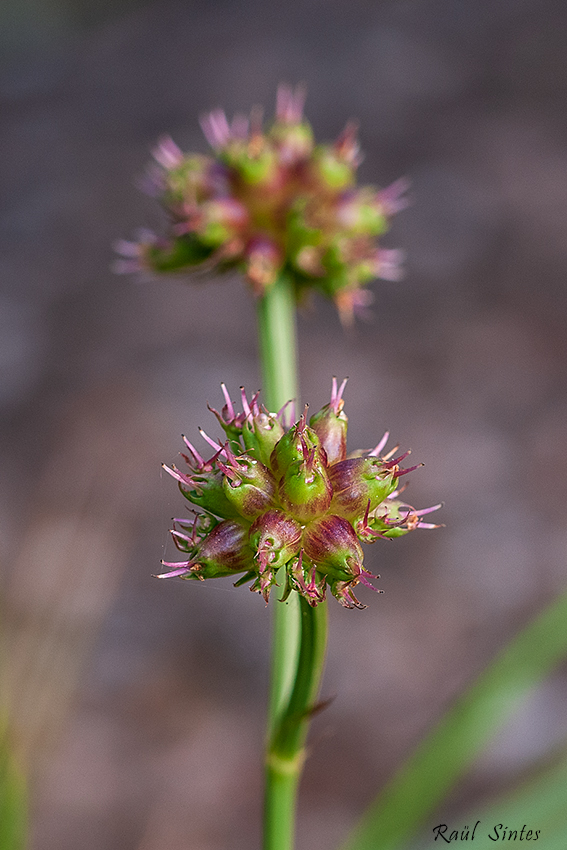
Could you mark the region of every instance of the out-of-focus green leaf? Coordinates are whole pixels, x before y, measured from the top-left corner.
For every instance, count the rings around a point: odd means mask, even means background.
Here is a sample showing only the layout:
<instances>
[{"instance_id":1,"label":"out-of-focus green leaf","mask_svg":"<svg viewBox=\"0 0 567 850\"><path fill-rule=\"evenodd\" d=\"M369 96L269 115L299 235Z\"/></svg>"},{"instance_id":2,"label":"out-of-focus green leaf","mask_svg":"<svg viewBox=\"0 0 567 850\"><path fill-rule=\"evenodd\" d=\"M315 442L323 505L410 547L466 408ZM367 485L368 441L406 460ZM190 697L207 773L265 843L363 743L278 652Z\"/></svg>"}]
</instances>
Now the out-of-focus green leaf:
<instances>
[{"instance_id":1,"label":"out-of-focus green leaf","mask_svg":"<svg viewBox=\"0 0 567 850\"><path fill-rule=\"evenodd\" d=\"M501 824L498 834L501 840L503 829L507 828L506 841L511 830L517 830L519 836L524 825L526 826L523 839L525 842L528 829L532 832L530 841L534 840L535 832L540 831L537 839L546 850L557 847L557 850L564 850L566 845L567 827L567 760L550 770L520 787L514 794L495 803L475 817L482 820L475 841L475 850L486 850L494 847L495 841L488 837L491 833L495 837L494 826Z\"/></svg>"},{"instance_id":2,"label":"out-of-focus green leaf","mask_svg":"<svg viewBox=\"0 0 567 850\"><path fill-rule=\"evenodd\" d=\"M460 697L381 793L376 802L371 805L341 850L392 850L404 844L417 832L454 784L467 770L480 752L531 689L541 681L567 654L567 593L564 593L522 630L481 674L471 687Z\"/></svg>"},{"instance_id":3,"label":"out-of-focus green leaf","mask_svg":"<svg viewBox=\"0 0 567 850\"><path fill-rule=\"evenodd\" d=\"M474 850L494 850L495 842L508 841L526 841L540 841L540 845L526 845L542 847L546 850L565 850L565 838L567 834L567 760L563 754L561 761L523 782L515 791L500 798L489 806L477 809L460 817L447 825L446 837L453 830L462 831L465 824L469 829L469 837L478 820L474 836ZM439 846L445 844L441 838L437 842L431 831L426 831L416 842L412 841L407 850L431 850L433 840ZM439 824L440 819L436 818L431 823L431 829Z\"/></svg>"},{"instance_id":4,"label":"out-of-focus green leaf","mask_svg":"<svg viewBox=\"0 0 567 850\"><path fill-rule=\"evenodd\" d=\"M22 777L16 768L10 750L8 740L0 722L0 850L24 850L26 838L27 804L26 798L25 785Z\"/></svg>"}]
</instances>

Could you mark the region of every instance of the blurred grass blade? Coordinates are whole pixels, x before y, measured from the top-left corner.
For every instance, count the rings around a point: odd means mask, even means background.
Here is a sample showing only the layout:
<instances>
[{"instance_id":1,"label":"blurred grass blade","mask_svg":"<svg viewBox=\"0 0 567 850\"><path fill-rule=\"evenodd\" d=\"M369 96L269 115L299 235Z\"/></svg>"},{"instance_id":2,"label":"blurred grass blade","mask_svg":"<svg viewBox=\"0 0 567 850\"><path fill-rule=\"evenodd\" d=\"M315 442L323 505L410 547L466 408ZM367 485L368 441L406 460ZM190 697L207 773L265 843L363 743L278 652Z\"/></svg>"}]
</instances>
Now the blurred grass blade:
<instances>
[{"instance_id":1,"label":"blurred grass blade","mask_svg":"<svg viewBox=\"0 0 567 850\"><path fill-rule=\"evenodd\" d=\"M8 739L0 724L0 850L24 850L26 843L26 833L27 803L24 782L22 777L16 768L10 752Z\"/></svg>"},{"instance_id":2,"label":"blurred grass blade","mask_svg":"<svg viewBox=\"0 0 567 850\"><path fill-rule=\"evenodd\" d=\"M494 841L488 837L495 824L501 823L509 829L521 829L525 823L526 830L532 830L531 840L536 829L540 831L539 838L547 850L564 850L566 845L567 823L567 760L563 759L561 763L536 778L525 783L509 797L505 797L476 816L486 828L482 833L483 837L476 850L483 850L494 845ZM428 835L428 845L431 839Z\"/></svg>"},{"instance_id":3,"label":"blurred grass blade","mask_svg":"<svg viewBox=\"0 0 567 850\"><path fill-rule=\"evenodd\" d=\"M515 791L501 797L491 805L464 815L458 819L458 824L474 825L478 819L479 824L475 834L475 850L493 850L495 840L502 841L503 828L506 828L505 842L509 841L510 830L516 830L518 834L512 841L540 840L546 850L565 850L567 829L567 760L564 752L561 759L523 782ZM411 850L427 850L431 848L432 836L431 831L426 831L417 842L410 843ZM498 835L494 831L494 826L498 827ZM535 839L536 829L539 833Z\"/></svg>"},{"instance_id":4,"label":"blurred grass blade","mask_svg":"<svg viewBox=\"0 0 567 850\"><path fill-rule=\"evenodd\" d=\"M473 684L454 704L369 808L341 850L391 850L408 841L440 803L457 780L464 774L481 751L531 688L538 684L567 654L567 592L558 598L521 631L483 672Z\"/></svg>"}]
</instances>

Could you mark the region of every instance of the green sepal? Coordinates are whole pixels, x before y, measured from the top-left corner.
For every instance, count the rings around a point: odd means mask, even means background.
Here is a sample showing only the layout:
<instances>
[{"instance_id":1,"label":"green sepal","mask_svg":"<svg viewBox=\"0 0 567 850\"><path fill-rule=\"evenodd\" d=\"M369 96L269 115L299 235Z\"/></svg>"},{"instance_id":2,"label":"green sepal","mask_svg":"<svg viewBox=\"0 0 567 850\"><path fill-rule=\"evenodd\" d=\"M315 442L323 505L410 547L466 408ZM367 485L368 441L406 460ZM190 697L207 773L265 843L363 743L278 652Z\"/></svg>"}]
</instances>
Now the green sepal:
<instances>
[{"instance_id":1,"label":"green sepal","mask_svg":"<svg viewBox=\"0 0 567 850\"><path fill-rule=\"evenodd\" d=\"M248 458L239 458L237 467L233 474L224 476L222 485L225 496L238 512L240 516L250 520L254 519L273 505L273 498L275 491L275 482L271 473L261 462Z\"/></svg>"},{"instance_id":2,"label":"green sepal","mask_svg":"<svg viewBox=\"0 0 567 850\"><path fill-rule=\"evenodd\" d=\"M233 519L241 517L233 503L226 496L222 483L223 477L219 470L205 475L193 475L197 488L187 489L185 485L179 483L179 488L184 497L190 502L223 519Z\"/></svg>"},{"instance_id":3,"label":"green sepal","mask_svg":"<svg viewBox=\"0 0 567 850\"><path fill-rule=\"evenodd\" d=\"M315 148L313 155L313 162L316 173L325 188L335 191L342 191L355 183L355 173L353 167L343 159L339 157L332 147L325 145L320 145Z\"/></svg>"},{"instance_id":4,"label":"green sepal","mask_svg":"<svg viewBox=\"0 0 567 850\"><path fill-rule=\"evenodd\" d=\"M282 475L290 464L304 460L304 451L303 444L305 444L307 452L311 452L315 447L316 454L319 454L320 443L319 438L314 430L303 424L302 419L286 432L276 444L270 456L270 465L272 470L277 477Z\"/></svg>"},{"instance_id":5,"label":"green sepal","mask_svg":"<svg viewBox=\"0 0 567 850\"><path fill-rule=\"evenodd\" d=\"M210 257L213 251L213 247L203 244L194 234L187 234L178 237L165 247L153 245L148 247L146 257L149 265L157 272L169 272L176 271L200 264Z\"/></svg>"},{"instance_id":6,"label":"green sepal","mask_svg":"<svg viewBox=\"0 0 567 850\"><path fill-rule=\"evenodd\" d=\"M272 414L266 413L262 413L253 417L251 422L247 420L242 429L242 437L246 450L253 452L254 456L262 462L265 466L269 467L270 463L270 458L275 446L284 434L284 430L280 422Z\"/></svg>"},{"instance_id":7,"label":"green sepal","mask_svg":"<svg viewBox=\"0 0 567 850\"><path fill-rule=\"evenodd\" d=\"M295 518L303 522L307 522L325 513L331 504L332 490L326 470L322 463L315 461L308 469L305 461L301 460L290 464L285 471L280 483L279 492L280 501L285 509Z\"/></svg>"}]
</instances>

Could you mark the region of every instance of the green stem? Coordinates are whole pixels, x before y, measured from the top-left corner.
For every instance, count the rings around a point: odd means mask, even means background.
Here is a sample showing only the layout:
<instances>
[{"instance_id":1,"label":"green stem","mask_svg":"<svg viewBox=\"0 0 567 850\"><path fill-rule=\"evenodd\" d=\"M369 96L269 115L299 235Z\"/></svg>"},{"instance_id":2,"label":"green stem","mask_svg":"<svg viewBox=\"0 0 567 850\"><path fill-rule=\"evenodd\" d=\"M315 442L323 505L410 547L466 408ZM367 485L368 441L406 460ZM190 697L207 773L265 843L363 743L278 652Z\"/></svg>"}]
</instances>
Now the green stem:
<instances>
[{"instance_id":1,"label":"green stem","mask_svg":"<svg viewBox=\"0 0 567 850\"><path fill-rule=\"evenodd\" d=\"M298 397L296 328L294 298L291 281L282 275L258 302L257 316L263 396L268 410L277 411L290 400ZM292 594L287 601L276 605L274 613L270 693L268 712L268 737L272 735L276 723L293 687L299 647L300 620L296 594ZM280 588L284 586L282 569L278 578Z\"/></svg>"},{"instance_id":2,"label":"green stem","mask_svg":"<svg viewBox=\"0 0 567 850\"><path fill-rule=\"evenodd\" d=\"M321 603L313 609L302 596L300 602L301 624L301 642L295 681L287 706L268 744L266 771L266 789L264 815L264 850L291 850L294 842L295 813L297 790L305 758L304 746L310 720L314 709L324 662L327 632L327 612L326 603Z\"/></svg>"},{"instance_id":3,"label":"green stem","mask_svg":"<svg viewBox=\"0 0 567 850\"><path fill-rule=\"evenodd\" d=\"M327 627L326 602L312 608L293 591L286 602L275 604L270 692L268 715L265 804L264 811L264 850L292 850L294 841L296 797L304 760L304 745L310 718L318 692L324 661ZM292 280L283 274L258 302L258 332L264 396L267 408L275 412L291 399L298 399L296 352L295 307ZM281 569L278 582L283 591L285 574Z\"/></svg>"}]
</instances>

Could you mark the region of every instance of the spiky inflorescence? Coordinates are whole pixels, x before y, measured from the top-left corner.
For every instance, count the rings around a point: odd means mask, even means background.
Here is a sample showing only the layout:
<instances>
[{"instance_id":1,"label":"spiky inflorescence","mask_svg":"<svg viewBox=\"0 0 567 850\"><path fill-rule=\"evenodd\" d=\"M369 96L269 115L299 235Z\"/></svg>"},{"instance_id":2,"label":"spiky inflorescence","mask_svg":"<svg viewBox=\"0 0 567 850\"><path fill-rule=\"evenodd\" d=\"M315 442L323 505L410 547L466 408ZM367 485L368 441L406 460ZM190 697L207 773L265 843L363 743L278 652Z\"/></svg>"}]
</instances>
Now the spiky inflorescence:
<instances>
[{"instance_id":1,"label":"spiky inflorescence","mask_svg":"<svg viewBox=\"0 0 567 850\"><path fill-rule=\"evenodd\" d=\"M162 138L154 152L155 162L145 179L145 188L159 199L169 216L170 228L165 239L143 231L138 242L120 241L115 248L124 257L114 265L118 272L142 271L152 273L205 269L221 271L237 267L244 272L255 293L262 294L282 272L288 271L300 299L312 288L335 300L344 322L351 322L354 312L363 311L371 299L371 293L361 287L378 277L390 280L400 280L401 251L379 248L377 239L388 230L390 217L405 206L406 181L400 180L383 190L356 186L356 170L361 160L355 124L349 123L334 144L315 144L312 129L303 116L304 90L281 85L278 90L275 120L265 132L257 109L250 117L236 116L230 125L222 109L214 111L200 119L202 128L214 155L184 154L170 138Z\"/></svg>"},{"instance_id":2,"label":"spiky inflorescence","mask_svg":"<svg viewBox=\"0 0 567 850\"><path fill-rule=\"evenodd\" d=\"M362 608L353 591L358 582L373 588L369 580L374 577L364 568L361 544L401 536L414 529L438 527L422 520L424 516L442 505L416 510L400 498L399 479L417 467L401 469L399 464L410 452L393 457L399 447L382 454L389 436L387 432L374 450L346 454L347 419L342 398L346 380L338 387L333 378L331 401L307 421L307 407L299 419L288 427L284 409L273 415L259 404L258 393L249 401L241 388L242 413L237 413L226 388L222 385L225 402L221 412L212 409L227 437L217 444L201 430L202 436L216 451L207 461L185 437L188 453L182 453L189 471L163 466L177 480L182 494L199 509L191 518L175 519L171 533L176 547L188 557L183 562L163 562L170 570L160 576L203 580L207 578L242 574L236 584L252 581L251 590L260 592L267 602L279 568L285 567L285 597L296 590L313 606L324 600L327 586L345 608Z\"/></svg>"}]
</instances>

